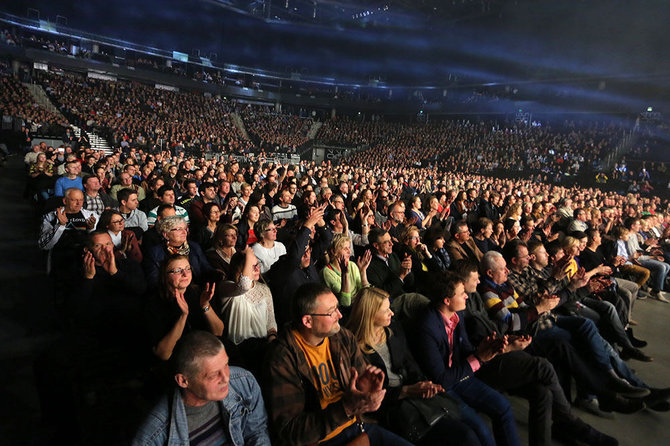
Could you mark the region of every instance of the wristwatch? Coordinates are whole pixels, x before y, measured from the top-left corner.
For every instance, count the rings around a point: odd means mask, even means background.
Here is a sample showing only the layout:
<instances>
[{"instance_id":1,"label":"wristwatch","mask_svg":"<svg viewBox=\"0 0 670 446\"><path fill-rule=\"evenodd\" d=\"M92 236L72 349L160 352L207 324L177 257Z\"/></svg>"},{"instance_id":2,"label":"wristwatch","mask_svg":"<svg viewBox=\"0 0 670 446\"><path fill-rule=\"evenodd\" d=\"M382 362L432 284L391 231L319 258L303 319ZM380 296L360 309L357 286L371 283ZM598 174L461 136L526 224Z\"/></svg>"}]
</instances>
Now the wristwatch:
<instances>
[{"instance_id":1,"label":"wristwatch","mask_svg":"<svg viewBox=\"0 0 670 446\"><path fill-rule=\"evenodd\" d=\"M206 307L202 307L202 312L205 313L209 311L210 310L210 306L208 305L204 306Z\"/></svg>"}]
</instances>

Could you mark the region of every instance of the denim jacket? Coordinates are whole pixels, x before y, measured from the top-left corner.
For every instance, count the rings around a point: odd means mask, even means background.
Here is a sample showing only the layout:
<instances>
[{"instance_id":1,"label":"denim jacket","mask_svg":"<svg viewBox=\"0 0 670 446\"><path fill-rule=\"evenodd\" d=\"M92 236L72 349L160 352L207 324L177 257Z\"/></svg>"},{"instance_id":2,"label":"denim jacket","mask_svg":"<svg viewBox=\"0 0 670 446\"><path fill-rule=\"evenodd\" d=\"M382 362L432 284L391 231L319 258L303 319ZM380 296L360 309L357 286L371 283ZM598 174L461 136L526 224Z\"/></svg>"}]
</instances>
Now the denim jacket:
<instances>
[{"instance_id":1,"label":"denim jacket","mask_svg":"<svg viewBox=\"0 0 670 446\"><path fill-rule=\"evenodd\" d=\"M224 424L227 425L230 438L235 446L271 446L267 425L267 416L260 388L251 373L238 367L230 367L229 394L225 399L219 402ZM189 432L184 404L179 389L175 389L171 399L166 394L153 409L137 432L132 442L133 446L157 445L164 446L189 446Z\"/></svg>"}]
</instances>

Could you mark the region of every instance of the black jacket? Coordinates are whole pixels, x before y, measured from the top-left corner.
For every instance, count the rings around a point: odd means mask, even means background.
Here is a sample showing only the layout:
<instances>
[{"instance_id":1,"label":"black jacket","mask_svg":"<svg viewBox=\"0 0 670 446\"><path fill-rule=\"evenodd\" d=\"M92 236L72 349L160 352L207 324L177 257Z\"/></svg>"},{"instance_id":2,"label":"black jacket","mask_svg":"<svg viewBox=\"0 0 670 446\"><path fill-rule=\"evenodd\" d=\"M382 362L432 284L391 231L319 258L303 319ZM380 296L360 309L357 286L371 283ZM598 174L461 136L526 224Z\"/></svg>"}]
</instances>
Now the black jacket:
<instances>
[{"instance_id":1,"label":"black jacket","mask_svg":"<svg viewBox=\"0 0 670 446\"><path fill-rule=\"evenodd\" d=\"M401 324L393 321L389 327L385 329L387 337L386 343L388 347L391 359L391 370L402 378L402 385L398 387L389 387L388 373L386 365L379 354L374 350L370 353L363 352L372 365L379 368L384 371L385 375L384 382L384 387L387 391L381 407L382 411L387 410L389 406L395 403L398 399L403 385L410 385L420 381L426 380L412 354L408 345L404 331Z\"/></svg>"}]
</instances>

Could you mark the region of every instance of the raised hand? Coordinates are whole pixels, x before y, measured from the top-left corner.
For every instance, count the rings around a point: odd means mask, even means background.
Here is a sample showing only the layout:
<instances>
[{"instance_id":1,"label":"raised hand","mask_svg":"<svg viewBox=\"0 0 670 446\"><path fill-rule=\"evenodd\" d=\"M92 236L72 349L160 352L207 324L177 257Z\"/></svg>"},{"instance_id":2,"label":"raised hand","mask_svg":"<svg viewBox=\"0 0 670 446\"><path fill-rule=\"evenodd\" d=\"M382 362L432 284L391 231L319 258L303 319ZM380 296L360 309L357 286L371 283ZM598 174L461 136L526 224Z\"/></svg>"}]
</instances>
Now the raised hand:
<instances>
[{"instance_id":1,"label":"raised hand","mask_svg":"<svg viewBox=\"0 0 670 446\"><path fill-rule=\"evenodd\" d=\"M496 356L504 351L508 344L507 337L498 338L496 333L494 332L480 343L477 349L477 356L480 360L484 362L488 362Z\"/></svg>"},{"instance_id":2,"label":"raised hand","mask_svg":"<svg viewBox=\"0 0 670 446\"><path fill-rule=\"evenodd\" d=\"M380 369L371 365L368 365L356 380L356 388L364 393L379 391L383 388L384 376L384 372Z\"/></svg>"},{"instance_id":3,"label":"raised hand","mask_svg":"<svg viewBox=\"0 0 670 446\"><path fill-rule=\"evenodd\" d=\"M524 350L532 341L532 337L528 335L521 336L515 335L508 335L508 343L505 349L505 352L520 350Z\"/></svg>"},{"instance_id":4,"label":"raised hand","mask_svg":"<svg viewBox=\"0 0 670 446\"><path fill-rule=\"evenodd\" d=\"M360 271L366 271L369 266L371 262L372 256L371 252L368 248L363 255L364 256L359 257L356 263Z\"/></svg>"},{"instance_id":5,"label":"raised hand","mask_svg":"<svg viewBox=\"0 0 670 446\"><path fill-rule=\"evenodd\" d=\"M572 278L570 282L571 287L575 290L581 288L587 284L588 283L588 279L585 274L585 269L583 268L579 268L577 272Z\"/></svg>"},{"instance_id":6,"label":"raised hand","mask_svg":"<svg viewBox=\"0 0 670 446\"><path fill-rule=\"evenodd\" d=\"M401 264L401 271L406 273L407 274L410 270L411 272L412 265L412 261L411 257L408 253L403 260Z\"/></svg>"},{"instance_id":7,"label":"raised hand","mask_svg":"<svg viewBox=\"0 0 670 446\"><path fill-rule=\"evenodd\" d=\"M339 255L337 259L338 265L342 274L348 272L348 268L349 260L346 256L342 255Z\"/></svg>"},{"instance_id":8,"label":"raised hand","mask_svg":"<svg viewBox=\"0 0 670 446\"><path fill-rule=\"evenodd\" d=\"M111 275L116 274L118 270L115 261L114 248L112 245L104 246L104 257L101 263L104 270Z\"/></svg>"},{"instance_id":9,"label":"raised hand","mask_svg":"<svg viewBox=\"0 0 670 446\"><path fill-rule=\"evenodd\" d=\"M324 212L326 204L311 208L308 218L303 225L309 228L312 228L319 222L323 219Z\"/></svg>"},{"instance_id":10,"label":"raised hand","mask_svg":"<svg viewBox=\"0 0 670 446\"><path fill-rule=\"evenodd\" d=\"M95 216L93 215L91 215L86 221L87 228L90 230L94 229L97 221Z\"/></svg>"},{"instance_id":11,"label":"raised hand","mask_svg":"<svg viewBox=\"0 0 670 446\"><path fill-rule=\"evenodd\" d=\"M58 207L56 211L56 215L58 220L58 223L63 226L67 225L68 221L67 215L66 215L64 207Z\"/></svg>"},{"instance_id":12,"label":"raised hand","mask_svg":"<svg viewBox=\"0 0 670 446\"><path fill-rule=\"evenodd\" d=\"M179 290L175 290L175 298L182 313L185 316L189 314L189 308L184 296Z\"/></svg>"},{"instance_id":13,"label":"raised hand","mask_svg":"<svg viewBox=\"0 0 670 446\"><path fill-rule=\"evenodd\" d=\"M86 250L84 257L84 274L87 279L93 279L96 273L95 264L95 259L93 255L90 251Z\"/></svg>"},{"instance_id":14,"label":"raised hand","mask_svg":"<svg viewBox=\"0 0 670 446\"><path fill-rule=\"evenodd\" d=\"M127 253L130 248L131 244L131 240L134 235L135 234L131 232L129 233L124 233L122 236L122 247L120 251L123 253Z\"/></svg>"},{"instance_id":15,"label":"raised hand","mask_svg":"<svg viewBox=\"0 0 670 446\"><path fill-rule=\"evenodd\" d=\"M346 413L350 416L359 415L368 412L376 411L381 405L386 391L383 387L384 373L380 370L372 366L368 366L360 377L354 368L351 369L351 376L348 389L344 392L343 403Z\"/></svg>"},{"instance_id":16,"label":"raised hand","mask_svg":"<svg viewBox=\"0 0 670 446\"><path fill-rule=\"evenodd\" d=\"M206 283L205 287L200 296L200 306L201 308L206 306L210 302L214 295L215 289L215 283Z\"/></svg>"},{"instance_id":17,"label":"raised hand","mask_svg":"<svg viewBox=\"0 0 670 446\"><path fill-rule=\"evenodd\" d=\"M539 315L552 310L560 303L560 299L557 295L552 295L546 290L540 297L539 303L536 305L536 309Z\"/></svg>"}]
</instances>

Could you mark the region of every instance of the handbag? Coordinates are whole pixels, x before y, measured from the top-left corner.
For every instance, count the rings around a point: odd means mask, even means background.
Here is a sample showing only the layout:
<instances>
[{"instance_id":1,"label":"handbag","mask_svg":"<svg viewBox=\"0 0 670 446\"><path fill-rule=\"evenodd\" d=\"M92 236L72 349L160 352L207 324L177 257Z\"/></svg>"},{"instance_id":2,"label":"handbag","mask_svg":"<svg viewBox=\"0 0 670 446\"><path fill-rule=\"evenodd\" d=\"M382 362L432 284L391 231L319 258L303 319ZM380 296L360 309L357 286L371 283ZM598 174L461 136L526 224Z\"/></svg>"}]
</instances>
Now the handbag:
<instances>
[{"instance_id":1,"label":"handbag","mask_svg":"<svg viewBox=\"0 0 670 446\"><path fill-rule=\"evenodd\" d=\"M386 426L397 434L411 442L416 443L429 432L431 428L443 418L448 417L456 419L460 417L460 411L458 406L458 402L446 394L438 394L429 399L415 398L408 398L401 400L397 406L389 410L386 417Z\"/></svg>"}]
</instances>

